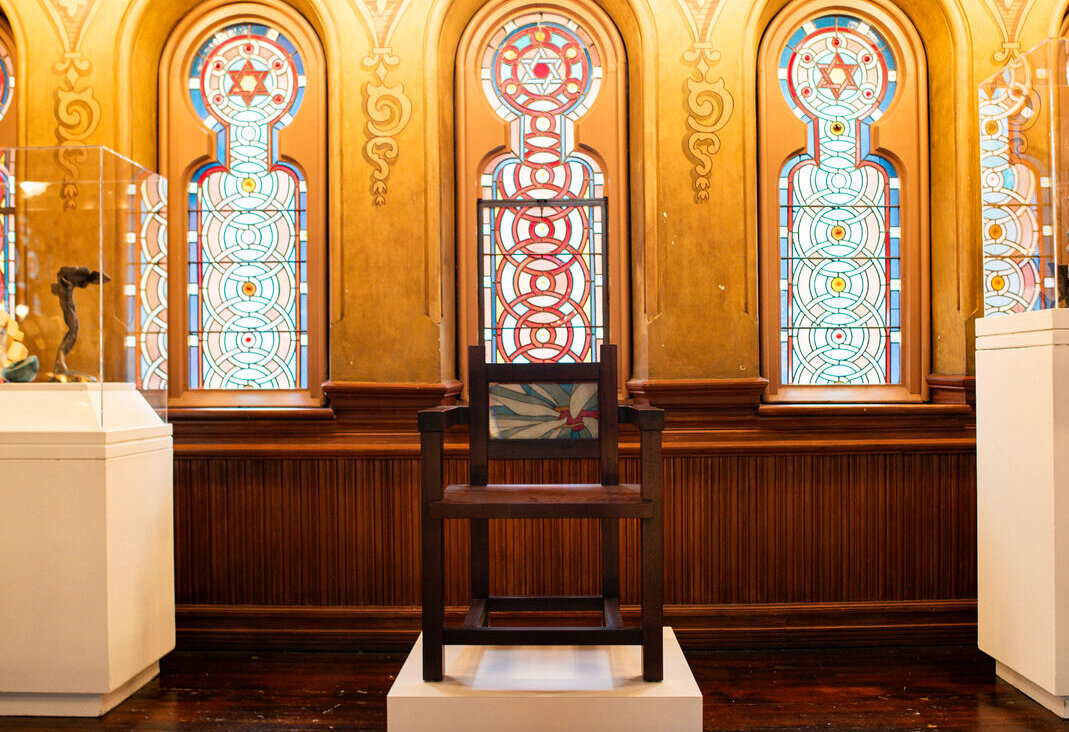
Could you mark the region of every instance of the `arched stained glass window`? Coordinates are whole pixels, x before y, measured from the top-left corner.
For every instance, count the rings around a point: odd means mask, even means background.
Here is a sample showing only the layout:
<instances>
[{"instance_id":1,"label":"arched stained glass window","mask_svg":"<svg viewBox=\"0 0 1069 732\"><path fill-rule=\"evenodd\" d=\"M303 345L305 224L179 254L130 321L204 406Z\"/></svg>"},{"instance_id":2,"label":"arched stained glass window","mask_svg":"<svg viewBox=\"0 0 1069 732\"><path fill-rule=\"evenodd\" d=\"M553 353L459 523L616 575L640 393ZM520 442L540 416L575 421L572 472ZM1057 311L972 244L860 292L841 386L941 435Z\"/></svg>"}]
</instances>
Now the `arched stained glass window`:
<instances>
[{"instance_id":1,"label":"arched stained glass window","mask_svg":"<svg viewBox=\"0 0 1069 732\"><path fill-rule=\"evenodd\" d=\"M901 380L899 177L892 163L871 151L870 124L881 116L894 96L896 62L879 33L859 19L841 15L826 15L805 24L792 36L781 55L779 71L785 97L793 112L806 122L811 140L807 152L788 161L781 172L780 237L782 271L781 378L784 384L889 384Z\"/></svg>"},{"instance_id":2,"label":"arched stained glass window","mask_svg":"<svg viewBox=\"0 0 1069 732\"><path fill-rule=\"evenodd\" d=\"M483 335L491 362L520 362L593 361L605 334L604 207L594 200L603 195L603 175L596 161L575 149L574 123L587 113L600 87L602 72L599 55L588 34L566 17L534 12L513 19L489 41L480 70L487 99L500 117L511 125L511 150L491 160L482 175L482 201L513 201L518 203L482 208L482 279Z\"/></svg>"},{"instance_id":3,"label":"arched stained glass window","mask_svg":"<svg viewBox=\"0 0 1069 732\"><path fill-rule=\"evenodd\" d=\"M130 209L136 212L129 238L129 246L127 282L138 284L128 290L128 322L136 325L136 331L127 335L128 373L136 375L138 389L166 390L168 382L167 359L168 288L167 271L167 180L156 173L145 172L130 192L134 199Z\"/></svg>"},{"instance_id":4,"label":"arched stained glass window","mask_svg":"<svg viewBox=\"0 0 1069 732\"><path fill-rule=\"evenodd\" d=\"M288 7L222 6L184 22L171 47L165 79L172 86L168 101L168 121L179 136L168 136L169 205L187 215L170 215L171 241L182 241L182 270L172 246L171 270L185 273L185 286L171 295L171 305L182 315L181 355L172 354L172 367L184 372L172 379L172 396L182 394L188 403L308 403L320 394L325 352L325 214L325 127L322 54L308 25ZM208 154L188 156L199 148Z\"/></svg>"},{"instance_id":5,"label":"arched stained glass window","mask_svg":"<svg viewBox=\"0 0 1069 732\"><path fill-rule=\"evenodd\" d=\"M219 31L203 45L190 70L189 87L194 106L217 137L217 158L196 170L189 186L190 235L189 308L190 387L224 389L246 388L307 389L307 279L305 270L307 233L304 220L306 185L298 167L278 161L277 134L298 114L305 81L303 63L293 44L278 30L261 25L236 24Z\"/></svg>"},{"instance_id":6,"label":"arched stained glass window","mask_svg":"<svg viewBox=\"0 0 1069 732\"><path fill-rule=\"evenodd\" d=\"M869 400L873 392L833 392L838 387L892 387L882 395L907 399L903 359L917 356L915 344L904 349L903 336L912 324L904 320L904 264L917 268L920 256L903 254L905 236L918 236L918 211L909 211L910 225L903 227L904 208L915 203L915 195L903 196L903 166L913 163L923 133L915 128L905 156L873 133L891 108L903 106L902 96L912 96L906 106L917 107L918 65L903 63L903 43L892 44L876 19L840 11L812 12L779 30L775 47L764 47L765 73L775 73L777 100L803 127L799 148L774 161L767 159L764 203L774 203L774 210L765 214L765 258L775 251L775 261L765 263L764 316L776 315L764 328L776 330L766 342L766 363L777 378L771 393L796 398ZM765 137L775 124L763 118ZM912 315L920 303L908 302ZM901 85L904 66L909 83ZM766 111L776 106L765 98Z\"/></svg>"},{"instance_id":7,"label":"arched stained glass window","mask_svg":"<svg viewBox=\"0 0 1069 732\"><path fill-rule=\"evenodd\" d=\"M1051 306L1056 294L1050 243L1051 227L1044 225L1040 201L1049 197L1049 184L1041 188L1042 176L1022 133L1039 119L1038 109L1041 103L1035 94L1029 77L1032 71L1026 59L1022 59L1002 73L1003 84L982 85L980 89L980 145L984 295L985 316L1022 312Z\"/></svg>"},{"instance_id":8,"label":"arched stained glass window","mask_svg":"<svg viewBox=\"0 0 1069 732\"><path fill-rule=\"evenodd\" d=\"M461 309L460 344L485 342L489 362L568 362L597 360L598 345L610 338L627 352L628 197L626 155L626 91L622 44L611 22L595 4L584 2L539 4L506 1L487 4L469 24L457 55L458 290Z\"/></svg>"},{"instance_id":9,"label":"arched stained glass window","mask_svg":"<svg viewBox=\"0 0 1069 732\"><path fill-rule=\"evenodd\" d=\"M15 125L16 115L14 102L15 92L15 63L12 39L4 21L0 16L0 306L10 314L15 314L16 282L16 234L14 216L14 162L11 158L13 152L7 149L16 146Z\"/></svg>"}]
</instances>

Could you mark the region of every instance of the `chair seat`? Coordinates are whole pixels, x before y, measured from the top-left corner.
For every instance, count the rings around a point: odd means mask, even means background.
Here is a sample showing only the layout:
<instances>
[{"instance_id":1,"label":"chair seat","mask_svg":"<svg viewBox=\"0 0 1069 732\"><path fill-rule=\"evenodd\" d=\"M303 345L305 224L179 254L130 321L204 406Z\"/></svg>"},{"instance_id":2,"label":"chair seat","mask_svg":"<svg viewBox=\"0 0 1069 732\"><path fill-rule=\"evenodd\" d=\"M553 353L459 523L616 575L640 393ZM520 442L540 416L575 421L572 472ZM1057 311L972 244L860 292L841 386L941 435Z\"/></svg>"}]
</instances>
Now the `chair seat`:
<instances>
[{"instance_id":1,"label":"chair seat","mask_svg":"<svg viewBox=\"0 0 1069 732\"><path fill-rule=\"evenodd\" d=\"M462 484L445 487L442 500L431 502L428 510L432 516L442 518L645 518L652 515L653 507L651 501L642 498L640 486L636 484L494 484L478 486Z\"/></svg>"}]
</instances>

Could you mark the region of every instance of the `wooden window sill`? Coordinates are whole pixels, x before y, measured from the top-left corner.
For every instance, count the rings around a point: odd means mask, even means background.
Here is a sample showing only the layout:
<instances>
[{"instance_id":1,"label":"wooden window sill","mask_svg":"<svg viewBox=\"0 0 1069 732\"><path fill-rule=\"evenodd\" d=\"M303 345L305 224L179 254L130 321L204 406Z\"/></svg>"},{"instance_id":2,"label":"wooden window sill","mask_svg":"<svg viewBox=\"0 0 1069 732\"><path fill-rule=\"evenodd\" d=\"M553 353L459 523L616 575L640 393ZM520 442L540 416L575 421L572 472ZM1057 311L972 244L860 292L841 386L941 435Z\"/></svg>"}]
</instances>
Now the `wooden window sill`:
<instances>
[{"instance_id":1,"label":"wooden window sill","mask_svg":"<svg viewBox=\"0 0 1069 732\"><path fill-rule=\"evenodd\" d=\"M969 414L973 411L969 404L941 403L881 403L805 404L766 403L758 405L759 416L781 416L786 417L809 416L829 417L834 416L907 416Z\"/></svg>"}]
</instances>

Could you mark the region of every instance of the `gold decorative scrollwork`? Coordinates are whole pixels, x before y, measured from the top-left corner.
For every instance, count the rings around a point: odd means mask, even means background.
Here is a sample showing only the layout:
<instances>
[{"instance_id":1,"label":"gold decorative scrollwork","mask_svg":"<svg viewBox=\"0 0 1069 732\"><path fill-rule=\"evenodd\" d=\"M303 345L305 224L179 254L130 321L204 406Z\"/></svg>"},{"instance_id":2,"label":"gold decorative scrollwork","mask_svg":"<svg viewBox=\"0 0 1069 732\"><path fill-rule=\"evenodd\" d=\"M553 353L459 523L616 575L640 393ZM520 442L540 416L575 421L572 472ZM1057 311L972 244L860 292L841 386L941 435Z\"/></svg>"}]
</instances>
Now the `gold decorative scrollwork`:
<instances>
[{"instance_id":1,"label":"gold decorative scrollwork","mask_svg":"<svg viewBox=\"0 0 1069 732\"><path fill-rule=\"evenodd\" d=\"M399 152L397 137L411 119L412 103L404 93L403 84L387 84L386 79L389 69L397 65L398 59L394 54L375 52L363 59L363 67L374 71L377 81L364 84L365 112L368 118L365 128L367 139L364 149L364 158L373 165L371 187L374 205L380 206L385 204L390 167L397 160Z\"/></svg>"},{"instance_id":2,"label":"gold decorative scrollwork","mask_svg":"<svg viewBox=\"0 0 1069 732\"><path fill-rule=\"evenodd\" d=\"M84 81L92 72L92 63L81 54L80 47L86 25L97 5L97 0L40 0L49 14L63 43L64 53L53 65L53 74L61 78L60 86L54 91L54 105L57 124L55 133L59 148L56 153L56 161L65 173L61 193L64 209L75 209L78 204L78 182L81 166L86 160L85 150L64 149L84 145L99 125L101 114L99 102L95 99L93 87Z\"/></svg>"},{"instance_id":3,"label":"gold decorative scrollwork","mask_svg":"<svg viewBox=\"0 0 1069 732\"><path fill-rule=\"evenodd\" d=\"M720 51L714 50L710 38L721 9L721 0L680 0L679 4L691 31L692 47L683 53L683 62L694 67L686 81L685 107L688 113L686 120L688 131L684 141L684 150L692 165L691 172L696 203L708 202L713 157L720 149L719 131L729 122L733 109L733 97L727 89L723 78L714 74L714 66L721 57Z\"/></svg>"},{"instance_id":4,"label":"gold decorative scrollwork","mask_svg":"<svg viewBox=\"0 0 1069 732\"><path fill-rule=\"evenodd\" d=\"M386 204L387 184L392 166L399 157L398 137L411 119L412 104L401 83L388 83L387 78L391 70L399 64L399 58L393 53L390 43L400 17L409 0L351 0L365 20L374 45L370 53L361 60L363 68L372 72L375 78L363 86L364 110L368 120L365 125L366 141L363 152L364 157L372 166L370 190L374 205L379 206Z\"/></svg>"},{"instance_id":5,"label":"gold decorative scrollwork","mask_svg":"<svg viewBox=\"0 0 1069 732\"><path fill-rule=\"evenodd\" d=\"M686 151L693 164L692 175L696 202L703 203L709 200L710 175L712 170L712 158L720 150L720 140L717 133L726 125L733 111L733 98L726 88L723 78L715 78L712 65L719 59L720 53L709 48L703 49L694 48L684 53L684 60L695 64L694 73L686 80L687 94L686 103L688 114L686 121L690 131L686 139Z\"/></svg>"}]
</instances>

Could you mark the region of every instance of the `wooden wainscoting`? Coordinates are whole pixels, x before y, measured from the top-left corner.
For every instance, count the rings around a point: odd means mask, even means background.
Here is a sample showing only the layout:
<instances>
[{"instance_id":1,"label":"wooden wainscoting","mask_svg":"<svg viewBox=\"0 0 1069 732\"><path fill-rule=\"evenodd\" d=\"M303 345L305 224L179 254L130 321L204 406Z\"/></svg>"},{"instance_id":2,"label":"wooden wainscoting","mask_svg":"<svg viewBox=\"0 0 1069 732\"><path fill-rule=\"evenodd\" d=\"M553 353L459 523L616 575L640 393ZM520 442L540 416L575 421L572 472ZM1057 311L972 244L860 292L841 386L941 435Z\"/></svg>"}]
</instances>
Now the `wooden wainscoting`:
<instances>
[{"instance_id":1,"label":"wooden wainscoting","mask_svg":"<svg viewBox=\"0 0 1069 732\"><path fill-rule=\"evenodd\" d=\"M645 399L669 408L669 427L665 434L666 616L688 647L744 647L970 640L975 637L976 555L974 414L964 398L926 405L823 407L759 406L754 384L711 386L670 383L633 385ZM178 629L181 647L288 648L399 648L413 642L419 623L419 442L406 415L394 414L371 396L361 399L359 387L327 385L357 407L340 406L295 418L273 412L256 419L185 413L176 418L175 508ZM591 593L597 590L599 546L596 521L491 522L494 592L505 594ZM578 482L595 479L593 463L494 465L500 481ZM459 521L448 525L447 603L462 605L467 577L467 536ZM625 522L622 585L624 603L638 602L636 526ZM456 397L454 384L406 393L404 411ZM465 472L462 432L447 444L447 470L458 483ZM625 479L637 470L636 446L625 432L621 466ZM671 406L684 389L687 408Z\"/></svg>"}]
</instances>

